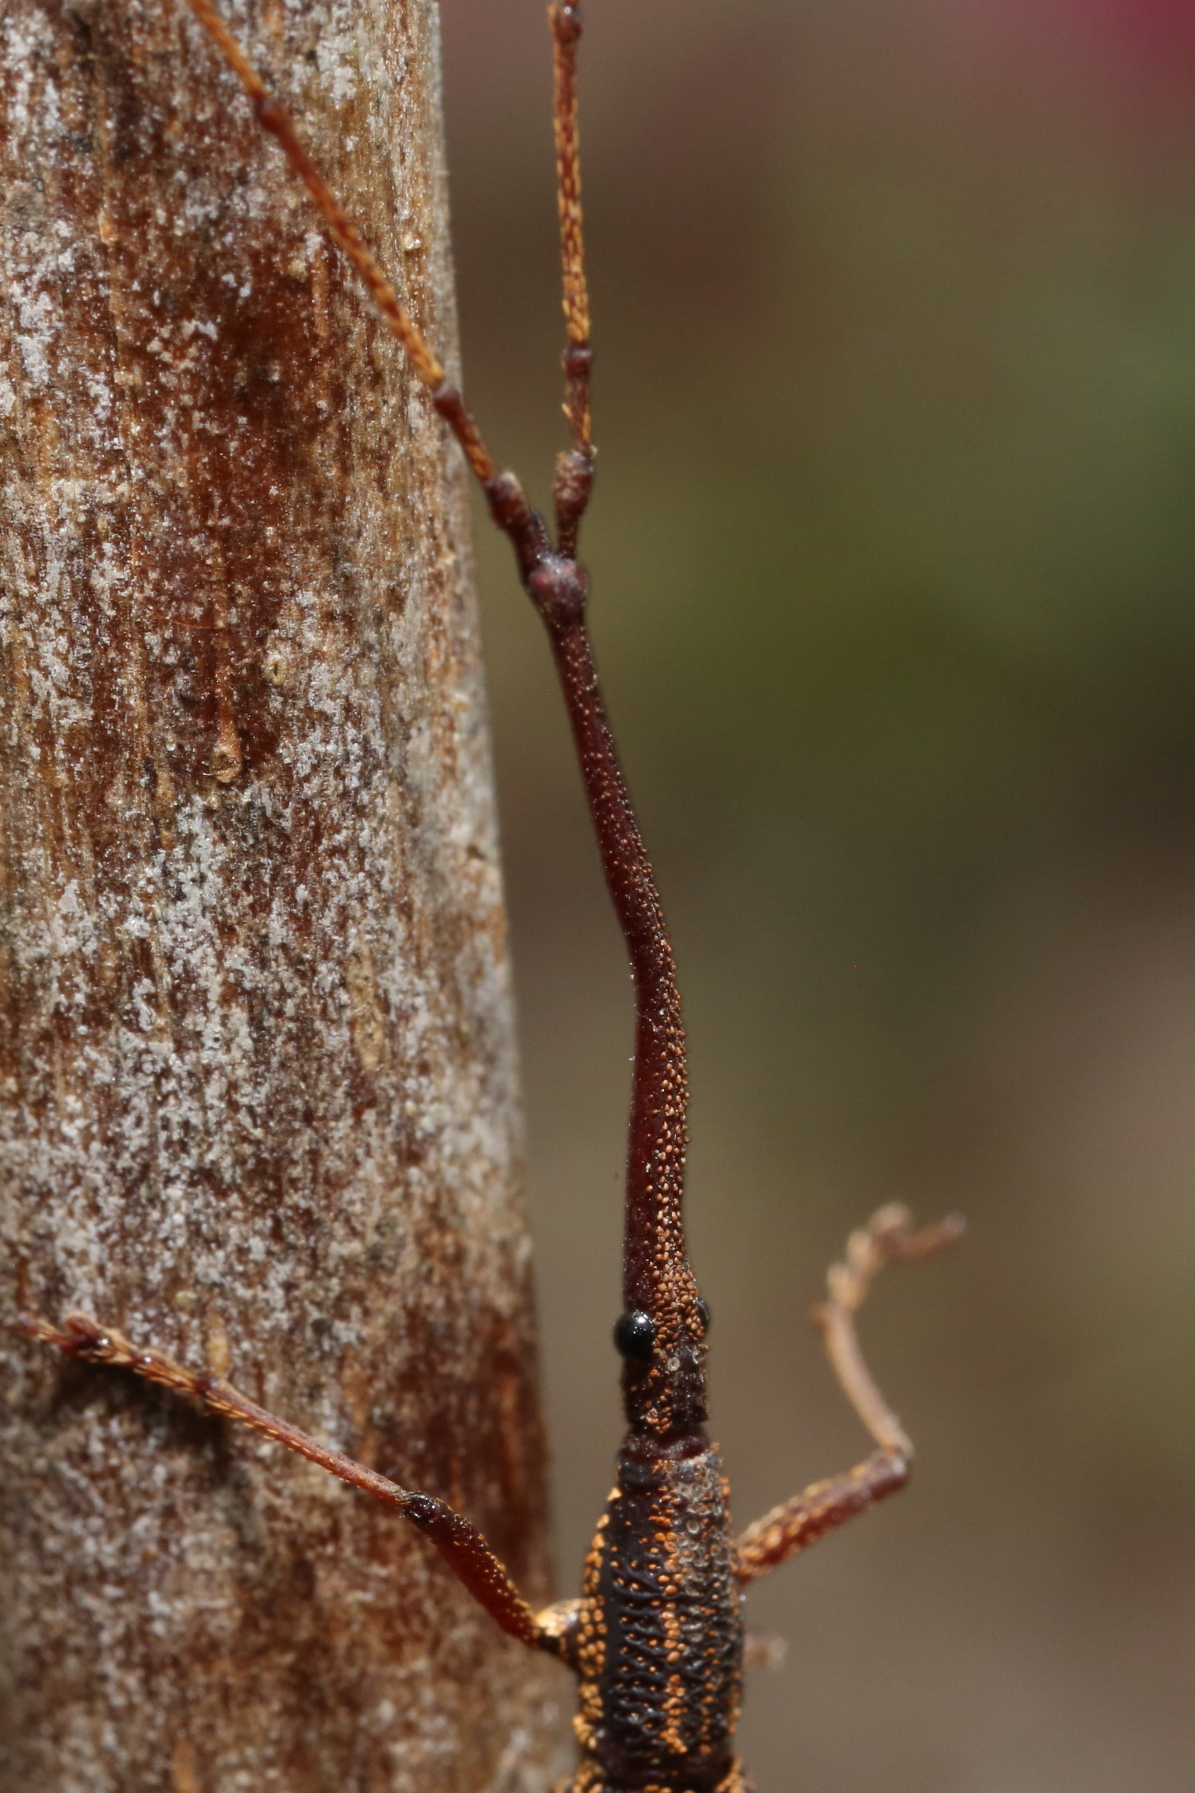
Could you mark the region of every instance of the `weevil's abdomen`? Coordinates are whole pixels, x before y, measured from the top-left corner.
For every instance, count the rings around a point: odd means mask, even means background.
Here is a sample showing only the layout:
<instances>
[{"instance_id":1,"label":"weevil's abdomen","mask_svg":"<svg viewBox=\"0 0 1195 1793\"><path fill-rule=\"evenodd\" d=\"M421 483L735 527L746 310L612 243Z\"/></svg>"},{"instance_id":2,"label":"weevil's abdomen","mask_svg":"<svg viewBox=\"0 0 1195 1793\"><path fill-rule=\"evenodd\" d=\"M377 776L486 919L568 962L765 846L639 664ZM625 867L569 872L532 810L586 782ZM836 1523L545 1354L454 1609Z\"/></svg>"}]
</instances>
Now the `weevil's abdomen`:
<instances>
[{"instance_id":1,"label":"weevil's abdomen","mask_svg":"<svg viewBox=\"0 0 1195 1793\"><path fill-rule=\"evenodd\" d=\"M587 1560L576 1645L581 1709L575 1723L583 1754L582 1768L572 1784L574 1793L739 1793L746 1788L731 1752L740 1703L743 1641L740 1592L734 1575L727 1494L719 1458L700 1433L673 1444L631 1436L620 1455L618 1479Z\"/></svg>"}]
</instances>

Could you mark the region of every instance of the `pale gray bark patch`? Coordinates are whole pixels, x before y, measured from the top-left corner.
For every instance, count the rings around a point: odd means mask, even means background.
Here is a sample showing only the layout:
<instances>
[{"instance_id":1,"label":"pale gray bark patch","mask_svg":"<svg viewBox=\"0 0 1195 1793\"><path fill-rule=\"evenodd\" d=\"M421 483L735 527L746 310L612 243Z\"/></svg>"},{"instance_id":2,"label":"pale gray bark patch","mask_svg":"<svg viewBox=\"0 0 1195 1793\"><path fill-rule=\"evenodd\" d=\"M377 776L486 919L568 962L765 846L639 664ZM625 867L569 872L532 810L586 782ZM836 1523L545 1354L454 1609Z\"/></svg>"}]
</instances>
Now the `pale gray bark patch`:
<instances>
[{"instance_id":1,"label":"pale gray bark patch","mask_svg":"<svg viewBox=\"0 0 1195 1793\"><path fill-rule=\"evenodd\" d=\"M0 942L1 1324L22 1306L56 1319L73 1306L192 1363L224 1370L253 1398L398 1480L445 1497L481 1525L534 1600L547 1596L543 1490L508 965L461 465L399 351L369 313L227 74L181 4L9 0L0 17L3 122L0 257ZM71 1366L4 1330L0 1782L28 1793L429 1793L542 1788L561 1688L556 1671L501 1637L403 1521L312 1468L114 1373ZM442 356L456 361L434 7L427 0L231 0L226 13L365 228Z\"/></svg>"}]
</instances>

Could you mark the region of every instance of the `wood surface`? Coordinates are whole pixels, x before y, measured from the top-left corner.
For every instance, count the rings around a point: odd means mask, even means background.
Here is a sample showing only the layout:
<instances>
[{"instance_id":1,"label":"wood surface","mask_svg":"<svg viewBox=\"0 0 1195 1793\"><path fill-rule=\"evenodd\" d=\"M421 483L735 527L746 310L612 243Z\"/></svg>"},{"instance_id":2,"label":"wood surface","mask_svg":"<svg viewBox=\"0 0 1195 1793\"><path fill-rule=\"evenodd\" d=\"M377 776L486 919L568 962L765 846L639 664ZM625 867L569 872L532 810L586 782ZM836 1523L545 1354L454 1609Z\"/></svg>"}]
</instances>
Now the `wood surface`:
<instances>
[{"instance_id":1,"label":"wood surface","mask_svg":"<svg viewBox=\"0 0 1195 1793\"><path fill-rule=\"evenodd\" d=\"M412 1528L319 1471L119 1373L69 1364L8 1328L19 1306L57 1320L76 1307L194 1365L211 1364L262 1404L405 1484L446 1498L481 1526L534 1601L549 1595L510 991L461 457L361 298L226 71L180 4L7 0L0 18L0 1246L0 1786L36 1793L528 1793L545 1786L564 1675L498 1634ZM227 11L451 370L456 358L434 7L426 0L255 0Z\"/></svg>"}]
</instances>

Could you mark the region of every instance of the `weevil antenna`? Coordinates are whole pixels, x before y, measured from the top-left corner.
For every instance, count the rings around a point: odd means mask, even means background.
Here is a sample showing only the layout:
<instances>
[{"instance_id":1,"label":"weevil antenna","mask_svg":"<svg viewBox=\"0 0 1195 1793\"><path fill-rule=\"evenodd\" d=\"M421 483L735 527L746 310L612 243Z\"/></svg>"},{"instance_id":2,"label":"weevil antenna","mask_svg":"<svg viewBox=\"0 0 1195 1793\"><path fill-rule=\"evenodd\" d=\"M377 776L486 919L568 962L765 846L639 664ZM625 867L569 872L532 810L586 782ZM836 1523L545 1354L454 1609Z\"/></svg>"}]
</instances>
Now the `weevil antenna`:
<instances>
[{"instance_id":1,"label":"weevil antenna","mask_svg":"<svg viewBox=\"0 0 1195 1793\"><path fill-rule=\"evenodd\" d=\"M607 885L630 956L636 992L637 1020L628 1151L624 1248L624 1316L615 1334L625 1359L623 1385L629 1423L658 1435L690 1428L705 1419L703 1364L706 1315L686 1255L682 1210L687 1124L687 1086L685 1036L673 954L654 875L621 770L599 687L586 621L588 577L575 558L579 525L592 489L594 462L590 394L590 317L583 248L576 59L582 26L580 0L553 0L548 10L554 53L554 121L566 344L564 354L565 404L573 445L557 459L555 486L557 551L524 582L547 627L571 722Z\"/></svg>"},{"instance_id":2,"label":"weevil antenna","mask_svg":"<svg viewBox=\"0 0 1195 1793\"><path fill-rule=\"evenodd\" d=\"M350 261L391 333L401 343L413 372L429 390L437 409L447 422L479 482L487 488L499 474L474 419L465 408L459 391L447 381L442 365L395 292L394 286L300 141L290 115L271 94L210 0L187 0L192 11L235 74L251 102L258 121L278 141L291 168L322 215L332 235Z\"/></svg>"},{"instance_id":3,"label":"weevil antenna","mask_svg":"<svg viewBox=\"0 0 1195 1793\"><path fill-rule=\"evenodd\" d=\"M512 542L522 581L546 626L567 707L607 885L629 953L636 991L637 1021L628 1153L624 1245L624 1297L628 1316L639 1322L635 1351L624 1351L624 1397L631 1426L662 1435L691 1428L705 1418L704 1359L705 1314L687 1258L682 1217L687 1105L685 1040L675 965L655 879L622 775L599 687L586 622L588 576L575 558L576 533L592 487L589 312L582 245L576 63L582 21L579 0L554 0L548 9L554 47L557 171L567 343L564 359L572 447L558 458L555 483L557 544L511 471L499 472L469 411L359 231L305 150L287 111L272 97L210 0L187 0L192 11L237 76L261 124L276 140L463 450L497 524Z\"/></svg>"},{"instance_id":4,"label":"weevil antenna","mask_svg":"<svg viewBox=\"0 0 1195 1793\"><path fill-rule=\"evenodd\" d=\"M577 54L582 27L579 0L555 0L548 10L554 48L554 124L557 192L567 344L562 357L565 376L565 411L572 439L572 450L558 457L554 490L559 553L575 557L579 525L592 489L593 455L590 386L591 361L589 300L585 269L576 70Z\"/></svg>"}]
</instances>

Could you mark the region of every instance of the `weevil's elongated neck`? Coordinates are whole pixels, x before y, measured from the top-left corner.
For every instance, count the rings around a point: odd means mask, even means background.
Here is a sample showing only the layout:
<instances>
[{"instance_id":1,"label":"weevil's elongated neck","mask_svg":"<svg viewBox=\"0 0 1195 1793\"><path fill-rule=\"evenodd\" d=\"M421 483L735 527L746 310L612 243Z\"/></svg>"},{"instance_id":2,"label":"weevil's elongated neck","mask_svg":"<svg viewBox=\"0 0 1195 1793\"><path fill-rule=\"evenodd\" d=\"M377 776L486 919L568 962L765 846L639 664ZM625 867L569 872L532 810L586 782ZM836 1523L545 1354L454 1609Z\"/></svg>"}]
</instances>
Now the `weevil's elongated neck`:
<instances>
[{"instance_id":1,"label":"weevil's elongated neck","mask_svg":"<svg viewBox=\"0 0 1195 1793\"><path fill-rule=\"evenodd\" d=\"M706 1417L702 1371L704 1323L685 1245L682 1207L685 1166L687 1090L685 1040L674 961L653 872L622 775L600 691L584 617L583 587L579 614L560 621L541 606L567 705L606 880L631 960L637 1009L633 1086L628 1145L624 1254L625 1308L648 1315L656 1330L650 1356L627 1362L623 1382L630 1425L659 1436L697 1425Z\"/></svg>"},{"instance_id":2,"label":"weevil's elongated neck","mask_svg":"<svg viewBox=\"0 0 1195 1793\"><path fill-rule=\"evenodd\" d=\"M653 874L618 761L598 682L589 637L582 622L549 633L569 713L606 880L631 960L637 1004L636 1048L628 1146L624 1294L627 1308L649 1311L660 1328L673 1280L688 1278L682 1216L686 1137L687 1084L685 1038L673 956Z\"/></svg>"},{"instance_id":3,"label":"weevil's elongated neck","mask_svg":"<svg viewBox=\"0 0 1195 1793\"><path fill-rule=\"evenodd\" d=\"M673 959L653 874L623 781L599 690L585 623L587 578L576 558L577 533L591 493L594 465L590 413L589 309L583 255L575 61L581 32L581 0L552 0L548 13L554 42L557 175L567 336L564 366L572 449L558 457L555 480L556 542L529 504L515 475L499 472L464 401L343 206L307 153L287 112L270 94L210 0L188 2L246 90L260 124L276 138L289 162L454 435L485 495L495 522L510 538L522 580L548 629L573 728L606 879L631 958L637 998L637 1031L628 1159L624 1272L626 1309L643 1324L624 1371L624 1393L631 1430L684 1450L686 1436L704 1420L704 1315L685 1250L682 1216L687 1097L684 1035Z\"/></svg>"},{"instance_id":4,"label":"weevil's elongated neck","mask_svg":"<svg viewBox=\"0 0 1195 1793\"><path fill-rule=\"evenodd\" d=\"M576 65L582 26L580 0L553 0L548 9L554 49L556 165L567 346L563 359L572 449L558 456L554 484L556 535L554 547L510 475L483 481L493 514L514 543L524 583L548 630L571 722L606 880L630 956L636 992L636 1040L628 1151L624 1251L625 1314L617 1335L624 1354L623 1397L633 1437L679 1444L705 1420L703 1366L706 1311L700 1301L685 1249L682 1209L685 1163L687 1091L684 1032L673 956L653 873L631 805L601 697L585 620L588 580L576 558L579 527L592 491L594 464L590 402L590 318L583 245Z\"/></svg>"}]
</instances>

